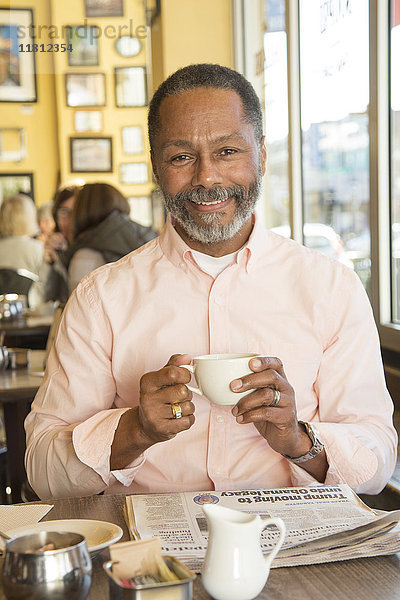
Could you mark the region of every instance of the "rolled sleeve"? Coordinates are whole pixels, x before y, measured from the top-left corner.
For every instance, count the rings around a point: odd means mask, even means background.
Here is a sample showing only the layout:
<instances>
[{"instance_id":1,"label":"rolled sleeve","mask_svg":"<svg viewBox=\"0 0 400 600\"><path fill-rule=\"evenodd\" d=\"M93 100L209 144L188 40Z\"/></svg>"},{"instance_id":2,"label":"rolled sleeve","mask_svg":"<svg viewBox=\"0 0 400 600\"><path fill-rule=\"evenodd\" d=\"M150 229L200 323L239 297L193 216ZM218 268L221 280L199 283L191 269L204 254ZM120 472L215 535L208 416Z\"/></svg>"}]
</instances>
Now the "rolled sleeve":
<instances>
[{"instance_id":1,"label":"rolled sleeve","mask_svg":"<svg viewBox=\"0 0 400 600\"><path fill-rule=\"evenodd\" d=\"M110 454L115 432L121 416L130 406L119 408L115 404L118 395L112 371L111 354L113 335L105 313L101 312L92 294L88 281L84 281L71 296L61 321L58 334L49 356L45 377L32 405L32 409L25 422L27 436L26 469L31 484L40 497L55 497L101 493L115 479L110 470ZM124 476L132 479L144 459L140 457Z\"/></svg>"},{"instance_id":2,"label":"rolled sleeve","mask_svg":"<svg viewBox=\"0 0 400 600\"><path fill-rule=\"evenodd\" d=\"M325 480L326 484L347 483L359 493L378 494L382 489L395 469L397 450L397 435L392 422L393 404L387 389L379 349L379 340L371 308L365 291L358 277L347 268L343 273L342 285L331 296L332 303L330 309L331 317L323 354L314 388L318 401L318 410L315 421L321 439L324 443L329 466ZM309 477L302 468L291 465L292 478L294 485L307 481Z\"/></svg>"}]
</instances>

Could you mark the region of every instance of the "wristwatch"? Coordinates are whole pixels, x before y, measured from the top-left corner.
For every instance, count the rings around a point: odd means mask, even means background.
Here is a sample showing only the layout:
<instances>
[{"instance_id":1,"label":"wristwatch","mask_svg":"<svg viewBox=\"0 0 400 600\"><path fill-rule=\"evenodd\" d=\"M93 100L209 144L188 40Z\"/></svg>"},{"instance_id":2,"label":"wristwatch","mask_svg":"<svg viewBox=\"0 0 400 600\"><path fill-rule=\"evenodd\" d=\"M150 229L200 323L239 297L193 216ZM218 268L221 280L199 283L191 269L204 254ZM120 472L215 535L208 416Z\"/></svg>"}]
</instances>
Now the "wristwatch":
<instances>
[{"instance_id":1,"label":"wristwatch","mask_svg":"<svg viewBox=\"0 0 400 600\"><path fill-rule=\"evenodd\" d=\"M315 427L310 423L302 421L299 421L299 425L303 426L305 431L311 440L313 445L309 451L305 454L299 457L291 457L285 454L281 454L287 459L296 464L301 464L312 459L322 452L324 448L324 444L318 437Z\"/></svg>"}]
</instances>

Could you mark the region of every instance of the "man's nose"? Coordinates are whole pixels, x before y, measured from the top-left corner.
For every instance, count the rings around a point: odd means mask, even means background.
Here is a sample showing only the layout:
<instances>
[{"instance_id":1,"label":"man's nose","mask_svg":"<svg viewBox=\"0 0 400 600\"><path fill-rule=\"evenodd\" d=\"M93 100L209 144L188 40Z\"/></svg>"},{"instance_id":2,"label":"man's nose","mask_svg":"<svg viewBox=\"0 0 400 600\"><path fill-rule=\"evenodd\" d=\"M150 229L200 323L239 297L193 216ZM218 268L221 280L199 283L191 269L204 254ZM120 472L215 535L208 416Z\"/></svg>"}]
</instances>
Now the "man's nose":
<instances>
[{"instance_id":1,"label":"man's nose","mask_svg":"<svg viewBox=\"0 0 400 600\"><path fill-rule=\"evenodd\" d=\"M192 186L200 186L207 188L215 184L222 185L222 178L215 160L209 156L202 156L197 159L195 163L194 171L193 176L191 182Z\"/></svg>"}]
</instances>

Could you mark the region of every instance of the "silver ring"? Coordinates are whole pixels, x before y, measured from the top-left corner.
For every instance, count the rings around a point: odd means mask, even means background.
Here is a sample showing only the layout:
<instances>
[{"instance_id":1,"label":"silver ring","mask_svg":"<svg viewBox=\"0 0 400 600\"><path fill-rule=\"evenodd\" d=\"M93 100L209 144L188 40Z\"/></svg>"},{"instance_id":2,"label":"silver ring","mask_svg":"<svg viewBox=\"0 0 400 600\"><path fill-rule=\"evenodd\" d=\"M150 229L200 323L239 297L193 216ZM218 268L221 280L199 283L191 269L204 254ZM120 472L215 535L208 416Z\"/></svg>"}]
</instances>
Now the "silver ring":
<instances>
[{"instance_id":1,"label":"silver ring","mask_svg":"<svg viewBox=\"0 0 400 600\"><path fill-rule=\"evenodd\" d=\"M182 409L179 403L173 403L175 404L171 404L171 408L174 420L175 419L180 419L182 416Z\"/></svg>"},{"instance_id":2,"label":"silver ring","mask_svg":"<svg viewBox=\"0 0 400 600\"><path fill-rule=\"evenodd\" d=\"M268 406L272 407L276 407L279 404L281 396L281 395L279 390L275 389L274 392L274 397L273 402Z\"/></svg>"}]
</instances>

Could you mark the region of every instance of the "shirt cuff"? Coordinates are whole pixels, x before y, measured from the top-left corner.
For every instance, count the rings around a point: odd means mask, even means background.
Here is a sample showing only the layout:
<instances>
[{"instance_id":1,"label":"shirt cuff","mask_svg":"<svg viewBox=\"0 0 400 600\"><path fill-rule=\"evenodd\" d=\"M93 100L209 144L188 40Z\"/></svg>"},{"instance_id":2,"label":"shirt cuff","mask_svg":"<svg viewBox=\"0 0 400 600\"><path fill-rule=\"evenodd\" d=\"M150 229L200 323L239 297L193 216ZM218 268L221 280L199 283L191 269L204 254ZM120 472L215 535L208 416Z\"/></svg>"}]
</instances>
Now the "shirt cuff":
<instances>
[{"instance_id":1,"label":"shirt cuff","mask_svg":"<svg viewBox=\"0 0 400 600\"><path fill-rule=\"evenodd\" d=\"M354 488L365 483L374 477L377 471L378 461L374 452L353 435L350 436L343 431L339 424L335 424L336 432L332 431L332 425L327 423L313 423L318 431L318 436L324 444L328 465L328 469L323 484L328 485L341 484L345 483ZM306 485L322 485L314 477L298 465L288 461L291 471L291 477L293 486Z\"/></svg>"},{"instance_id":2,"label":"shirt cuff","mask_svg":"<svg viewBox=\"0 0 400 600\"><path fill-rule=\"evenodd\" d=\"M127 408L121 409L110 409L101 411L76 426L73 431L72 436L72 441L75 452L78 458L81 462L94 470L103 480L107 487L114 480L110 468L110 462L111 448L116 430L122 415L131 409ZM132 469L137 469L140 465L135 463L143 462L144 458L139 457L133 464Z\"/></svg>"},{"instance_id":3,"label":"shirt cuff","mask_svg":"<svg viewBox=\"0 0 400 600\"><path fill-rule=\"evenodd\" d=\"M123 469L118 470L114 470L110 472L115 478L118 481L125 486L128 487L132 482L137 473L145 462L146 459L145 454L141 454L140 456L133 461L128 466Z\"/></svg>"}]
</instances>

